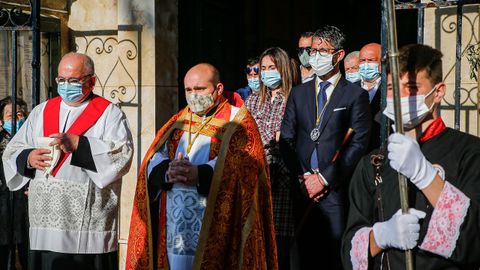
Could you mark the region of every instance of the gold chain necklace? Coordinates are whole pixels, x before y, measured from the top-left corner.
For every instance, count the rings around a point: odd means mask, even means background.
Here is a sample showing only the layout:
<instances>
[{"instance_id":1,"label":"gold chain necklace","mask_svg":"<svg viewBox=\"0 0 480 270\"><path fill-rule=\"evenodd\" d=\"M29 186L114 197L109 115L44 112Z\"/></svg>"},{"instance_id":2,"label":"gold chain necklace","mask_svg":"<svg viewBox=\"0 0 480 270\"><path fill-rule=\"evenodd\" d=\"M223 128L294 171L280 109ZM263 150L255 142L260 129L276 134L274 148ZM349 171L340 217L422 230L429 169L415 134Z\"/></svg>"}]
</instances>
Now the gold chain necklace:
<instances>
[{"instance_id":1,"label":"gold chain necklace","mask_svg":"<svg viewBox=\"0 0 480 270\"><path fill-rule=\"evenodd\" d=\"M190 152L191 148L196 140L200 134L200 132L213 118L223 107L227 102L227 100L224 101L224 102L220 104L214 113L210 116L204 119L201 125L198 127L197 132L193 138L192 140L191 136L191 132L192 126L193 114L191 110L190 112L190 118L188 134L188 141L185 158L188 159L188 155Z\"/></svg>"},{"instance_id":2,"label":"gold chain necklace","mask_svg":"<svg viewBox=\"0 0 480 270\"><path fill-rule=\"evenodd\" d=\"M315 85L316 103L316 125L317 127L320 123L320 121L331 99L332 94L333 96L333 91L330 96L330 97L327 98L327 102L324 105L320 114L320 115L318 114L319 108L318 99L318 95L321 94L319 88L319 82L317 82L318 77L315 81ZM333 86L334 86L334 91L340 79L338 79ZM326 89L324 90L325 92L330 86Z\"/></svg>"}]
</instances>

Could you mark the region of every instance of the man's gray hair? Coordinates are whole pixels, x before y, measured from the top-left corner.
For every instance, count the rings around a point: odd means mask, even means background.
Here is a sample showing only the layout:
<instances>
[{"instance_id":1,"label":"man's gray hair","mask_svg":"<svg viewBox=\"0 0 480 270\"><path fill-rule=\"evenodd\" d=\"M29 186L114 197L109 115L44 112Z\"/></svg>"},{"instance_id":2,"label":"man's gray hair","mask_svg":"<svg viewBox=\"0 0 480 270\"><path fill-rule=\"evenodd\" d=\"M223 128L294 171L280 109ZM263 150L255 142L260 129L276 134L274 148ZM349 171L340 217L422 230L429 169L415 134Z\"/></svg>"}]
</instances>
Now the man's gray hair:
<instances>
[{"instance_id":1,"label":"man's gray hair","mask_svg":"<svg viewBox=\"0 0 480 270\"><path fill-rule=\"evenodd\" d=\"M95 74L95 70L94 63L92 59L92 58L85 54L86 59L84 63L84 69L85 73L90 74L88 75L93 75Z\"/></svg>"},{"instance_id":2,"label":"man's gray hair","mask_svg":"<svg viewBox=\"0 0 480 270\"><path fill-rule=\"evenodd\" d=\"M354 52L349 52L351 53L347 54L344 60L346 62L350 61L353 58L359 58L359 53L361 52L357 51L352 51Z\"/></svg>"},{"instance_id":3,"label":"man's gray hair","mask_svg":"<svg viewBox=\"0 0 480 270\"><path fill-rule=\"evenodd\" d=\"M83 64L83 70L82 70L85 75L94 75L95 73L94 60L93 62L92 58L85 54L81 53L74 52L70 52L66 54L61 58L63 59L70 56L81 57L84 59Z\"/></svg>"}]
</instances>

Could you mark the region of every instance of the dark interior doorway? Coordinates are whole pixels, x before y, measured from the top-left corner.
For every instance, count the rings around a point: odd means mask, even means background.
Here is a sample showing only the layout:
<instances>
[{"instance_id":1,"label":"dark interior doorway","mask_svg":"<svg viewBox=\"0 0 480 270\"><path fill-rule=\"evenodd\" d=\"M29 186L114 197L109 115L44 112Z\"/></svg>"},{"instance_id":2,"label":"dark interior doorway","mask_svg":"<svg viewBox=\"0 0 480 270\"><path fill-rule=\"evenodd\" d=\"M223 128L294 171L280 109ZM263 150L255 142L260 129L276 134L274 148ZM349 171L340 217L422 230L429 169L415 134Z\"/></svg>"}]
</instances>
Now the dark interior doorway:
<instances>
[{"instance_id":1,"label":"dark interior doorway","mask_svg":"<svg viewBox=\"0 0 480 270\"><path fill-rule=\"evenodd\" d=\"M178 2L179 16L179 89L183 89L183 78L187 70L192 66L200 62L207 62L212 64L220 70L223 82L228 90L234 90L244 86L246 82L244 71L246 59L252 56L258 56L264 50L272 46L278 46L286 50L291 57L296 57L296 49L299 34L305 31L313 31L323 25L334 25L340 28L347 36L346 52L358 50L365 44L372 42L380 42L381 0L364 1L352 0L324 1L308 0L286 0L282 1L268 0L225 1L215 0L183 0ZM397 11L398 38L399 46L416 42L417 36L417 13L413 10ZM184 92L179 90L179 108L185 106Z\"/></svg>"}]
</instances>

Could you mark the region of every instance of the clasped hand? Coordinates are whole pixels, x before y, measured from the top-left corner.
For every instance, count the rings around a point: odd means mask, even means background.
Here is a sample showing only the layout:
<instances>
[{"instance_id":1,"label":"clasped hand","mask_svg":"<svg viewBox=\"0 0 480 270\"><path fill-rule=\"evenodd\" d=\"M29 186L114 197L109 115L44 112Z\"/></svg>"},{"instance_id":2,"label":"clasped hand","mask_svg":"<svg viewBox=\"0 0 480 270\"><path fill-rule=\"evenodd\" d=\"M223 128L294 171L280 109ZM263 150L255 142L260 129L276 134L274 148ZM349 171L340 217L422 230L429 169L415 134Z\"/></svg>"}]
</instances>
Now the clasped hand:
<instances>
[{"instance_id":1,"label":"clasped hand","mask_svg":"<svg viewBox=\"0 0 480 270\"><path fill-rule=\"evenodd\" d=\"M198 167L187 160L184 160L182 153L179 153L178 158L170 162L166 173L168 177L168 183L179 183L192 186L197 184L198 180Z\"/></svg>"},{"instance_id":2,"label":"clasped hand","mask_svg":"<svg viewBox=\"0 0 480 270\"><path fill-rule=\"evenodd\" d=\"M318 174L307 174L299 176L299 177L302 182L302 189L307 196L311 199L318 203L326 194L328 189L326 187L322 179L320 179L322 176Z\"/></svg>"}]
</instances>

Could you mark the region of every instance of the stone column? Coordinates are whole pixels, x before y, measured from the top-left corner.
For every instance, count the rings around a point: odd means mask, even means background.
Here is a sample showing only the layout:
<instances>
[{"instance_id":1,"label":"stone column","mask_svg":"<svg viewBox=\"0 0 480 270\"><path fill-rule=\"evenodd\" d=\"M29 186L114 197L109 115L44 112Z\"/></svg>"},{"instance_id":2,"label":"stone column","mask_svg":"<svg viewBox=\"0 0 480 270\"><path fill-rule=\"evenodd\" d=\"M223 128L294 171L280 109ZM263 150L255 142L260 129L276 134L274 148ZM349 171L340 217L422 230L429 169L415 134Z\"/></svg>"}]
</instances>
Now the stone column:
<instances>
[{"instance_id":1,"label":"stone column","mask_svg":"<svg viewBox=\"0 0 480 270\"><path fill-rule=\"evenodd\" d=\"M148 0L77 0L72 5L68 25L71 30L79 52L83 52L92 57L96 65L97 85L94 92L118 104L126 114L134 137L135 149L134 161L129 173L123 178L119 231L120 270L124 267L132 205L137 175L141 160L154 138L157 129L163 125L177 110L178 87L177 83L178 65L178 43L177 2L173 0L160 1Z\"/></svg>"}]
</instances>

